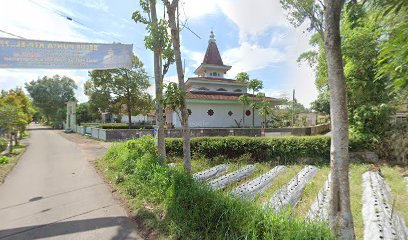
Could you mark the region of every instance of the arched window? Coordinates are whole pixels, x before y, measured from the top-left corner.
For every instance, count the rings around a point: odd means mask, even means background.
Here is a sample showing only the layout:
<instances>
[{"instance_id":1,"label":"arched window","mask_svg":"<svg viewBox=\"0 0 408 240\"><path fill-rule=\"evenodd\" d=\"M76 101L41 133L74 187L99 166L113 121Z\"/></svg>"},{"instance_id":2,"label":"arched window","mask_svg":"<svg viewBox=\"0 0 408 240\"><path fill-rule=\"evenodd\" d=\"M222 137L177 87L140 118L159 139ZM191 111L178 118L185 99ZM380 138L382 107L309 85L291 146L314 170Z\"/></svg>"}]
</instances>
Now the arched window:
<instances>
[{"instance_id":1,"label":"arched window","mask_svg":"<svg viewBox=\"0 0 408 240\"><path fill-rule=\"evenodd\" d=\"M235 89L234 92L242 92L242 89Z\"/></svg>"},{"instance_id":2,"label":"arched window","mask_svg":"<svg viewBox=\"0 0 408 240\"><path fill-rule=\"evenodd\" d=\"M227 91L227 90L223 88L219 88L219 89L216 90L218 91Z\"/></svg>"},{"instance_id":3,"label":"arched window","mask_svg":"<svg viewBox=\"0 0 408 240\"><path fill-rule=\"evenodd\" d=\"M200 91L209 91L209 89L204 87L201 87L197 89Z\"/></svg>"}]
</instances>

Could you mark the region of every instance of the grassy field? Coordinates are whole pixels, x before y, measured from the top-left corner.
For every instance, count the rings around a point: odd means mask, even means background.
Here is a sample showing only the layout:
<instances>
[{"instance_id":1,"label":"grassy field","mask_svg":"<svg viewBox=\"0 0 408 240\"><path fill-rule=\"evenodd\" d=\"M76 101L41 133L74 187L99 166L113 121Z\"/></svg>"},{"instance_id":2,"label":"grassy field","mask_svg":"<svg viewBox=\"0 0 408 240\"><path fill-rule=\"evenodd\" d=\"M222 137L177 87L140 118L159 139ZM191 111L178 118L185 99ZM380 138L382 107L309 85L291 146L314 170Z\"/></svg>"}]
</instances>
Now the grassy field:
<instances>
[{"instance_id":1,"label":"grassy field","mask_svg":"<svg viewBox=\"0 0 408 240\"><path fill-rule=\"evenodd\" d=\"M4 182L4 180L9 172L10 172L17 162L18 160L25 150L25 146L23 145L16 145L18 146L14 146L12 154L7 154L6 157L8 158L8 162L3 164L0 164L0 184Z\"/></svg>"},{"instance_id":2,"label":"grassy field","mask_svg":"<svg viewBox=\"0 0 408 240\"><path fill-rule=\"evenodd\" d=\"M403 174L407 174L408 167L382 165L380 168L392 192L393 197L395 200L395 209L404 217L406 222L408 222L408 209L407 205L408 199L408 195L406 183L403 178ZM363 220L361 211L362 207L362 195L363 191L362 184L362 174L373 166L367 164L350 164L350 171L351 206L354 220L356 239L363 239ZM304 192L300 201L293 211L297 216L304 217L315 199L319 191L323 187L331 168L327 165L320 165L318 173L313 180L306 185ZM254 199L258 203L260 207L284 185L302 169L304 165L298 164L288 165L288 170L284 173L278 176L271 187L265 192ZM232 161L225 159L219 158L214 160L199 159L193 161L193 172L198 172L222 163L228 164L230 173L250 163L250 160L241 159L238 161ZM251 177L234 184L224 191L227 193L234 188L247 181L255 178L273 168L274 164L264 163L256 163L257 169ZM171 159L172 162L175 162L178 168L182 168L182 159Z\"/></svg>"}]
</instances>

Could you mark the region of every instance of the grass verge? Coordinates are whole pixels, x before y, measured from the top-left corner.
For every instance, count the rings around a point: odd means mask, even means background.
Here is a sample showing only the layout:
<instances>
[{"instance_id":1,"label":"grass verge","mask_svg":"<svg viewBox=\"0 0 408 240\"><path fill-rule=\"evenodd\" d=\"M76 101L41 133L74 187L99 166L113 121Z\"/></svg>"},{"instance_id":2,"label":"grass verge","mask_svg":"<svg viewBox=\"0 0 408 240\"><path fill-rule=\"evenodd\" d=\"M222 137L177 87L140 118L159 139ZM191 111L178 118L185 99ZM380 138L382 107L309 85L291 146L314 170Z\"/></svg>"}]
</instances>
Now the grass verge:
<instances>
[{"instance_id":1,"label":"grass verge","mask_svg":"<svg viewBox=\"0 0 408 240\"><path fill-rule=\"evenodd\" d=\"M269 210L264 210L255 203L245 201L231 197L219 191L212 191L205 184L194 181L191 176L179 170L179 167L170 168L157 157L152 138L146 137L136 140L132 140L122 144L117 144L110 148L106 156L98 164L104 174L132 203L132 207L143 220L144 225L158 230L164 238L187 239L328 239L332 237L329 229L325 225L312 223L296 217L288 213L275 214ZM266 167L259 167L258 175L265 171ZM197 165L204 167L205 163L201 162Z\"/></svg>"},{"instance_id":2,"label":"grass verge","mask_svg":"<svg viewBox=\"0 0 408 240\"><path fill-rule=\"evenodd\" d=\"M3 183L7 175L13 168L16 164L21 155L24 153L26 147L25 146L20 144L21 145L14 146L13 149L13 153L9 154L6 155L7 159L8 159L6 163L0 164L0 184Z\"/></svg>"}]
</instances>

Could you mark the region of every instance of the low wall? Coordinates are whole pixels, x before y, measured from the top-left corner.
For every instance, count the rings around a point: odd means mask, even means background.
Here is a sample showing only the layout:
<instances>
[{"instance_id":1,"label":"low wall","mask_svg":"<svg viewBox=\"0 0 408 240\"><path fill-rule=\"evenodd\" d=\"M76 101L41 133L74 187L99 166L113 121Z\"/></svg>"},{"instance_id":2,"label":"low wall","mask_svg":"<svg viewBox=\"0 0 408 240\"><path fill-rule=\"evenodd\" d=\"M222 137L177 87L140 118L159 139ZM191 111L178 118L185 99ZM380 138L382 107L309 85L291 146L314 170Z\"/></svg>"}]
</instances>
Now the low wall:
<instances>
[{"instance_id":1,"label":"low wall","mask_svg":"<svg viewBox=\"0 0 408 240\"><path fill-rule=\"evenodd\" d=\"M330 131L330 124L319 125L310 127L296 128L270 128L266 129L254 128L194 128L190 129L191 137L201 137L224 136L250 136L254 137L263 136L283 136L287 135L306 136L321 134ZM87 135L92 137L92 138L104 141L115 141L126 140L134 138L138 138L147 135L154 135L154 130L148 129L144 130L132 129L103 129L96 127L86 127L76 126L75 131L76 132L82 135ZM178 138L182 136L181 129L167 129L165 132L165 137Z\"/></svg>"}]
</instances>

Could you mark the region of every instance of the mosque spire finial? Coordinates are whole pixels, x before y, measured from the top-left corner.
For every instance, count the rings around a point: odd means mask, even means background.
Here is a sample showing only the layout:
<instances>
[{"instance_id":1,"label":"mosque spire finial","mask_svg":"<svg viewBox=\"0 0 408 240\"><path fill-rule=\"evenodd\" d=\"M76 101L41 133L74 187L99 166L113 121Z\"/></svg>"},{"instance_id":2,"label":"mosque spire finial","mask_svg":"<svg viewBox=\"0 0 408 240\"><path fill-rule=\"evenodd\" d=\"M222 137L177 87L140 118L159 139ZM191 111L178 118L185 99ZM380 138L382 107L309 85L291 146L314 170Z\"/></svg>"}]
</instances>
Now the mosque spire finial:
<instances>
[{"instance_id":1,"label":"mosque spire finial","mask_svg":"<svg viewBox=\"0 0 408 240\"><path fill-rule=\"evenodd\" d=\"M211 30L210 36L209 43L214 42L216 42L214 33L212 29Z\"/></svg>"}]
</instances>

